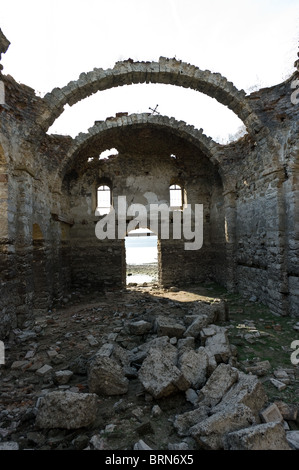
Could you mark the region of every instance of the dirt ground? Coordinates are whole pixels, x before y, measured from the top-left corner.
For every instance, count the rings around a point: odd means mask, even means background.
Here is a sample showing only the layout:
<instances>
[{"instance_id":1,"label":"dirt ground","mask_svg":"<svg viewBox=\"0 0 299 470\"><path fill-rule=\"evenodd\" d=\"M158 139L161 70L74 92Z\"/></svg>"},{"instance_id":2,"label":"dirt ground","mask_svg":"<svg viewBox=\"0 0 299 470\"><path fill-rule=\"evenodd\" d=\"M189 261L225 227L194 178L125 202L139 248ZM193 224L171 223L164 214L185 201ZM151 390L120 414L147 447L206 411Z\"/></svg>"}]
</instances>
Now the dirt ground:
<instances>
[{"instance_id":1,"label":"dirt ground","mask_svg":"<svg viewBox=\"0 0 299 470\"><path fill-rule=\"evenodd\" d=\"M129 335L126 325L129 321L148 320L163 312L177 318L189 314L195 301L217 297L224 299L228 303L229 321L225 323L229 328L229 339L238 349L238 367L243 370L260 361L268 360L271 366L261 378L271 401L279 400L298 404L299 388L299 366L292 364L290 357L292 350L290 346L293 340L299 339L299 331L295 329L298 319L273 315L265 306L233 294L229 294L221 287L211 283L183 288L161 289L155 282L147 285L133 285L121 290L108 290L104 292L72 292L65 303L55 307L45 315L37 317L24 330L14 330L5 350L5 365L0 366L0 442L13 441L18 443L20 449L36 449L40 450L69 449L79 450L89 448L112 450L132 449L135 443L141 439L153 449L162 450L182 442L182 438L177 435L173 423L176 415L193 409L193 405L187 401L184 392L157 401L145 391L136 376L130 377L129 393L121 396L98 396L99 410L96 421L92 428L75 430L52 429L47 431L35 427L36 405L38 398L49 391L58 389L84 392L88 392L86 364L104 343L113 341L129 351L140 345L145 338ZM276 370L281 368L289 370L290 382L279 392L270 381ZM61 370L70 370L74 373L66 385L58 385L53 374ZM184 443L189 449L197 450L197 443L191 438L185 438ZM43 376L38 372L45 364L52 368ZM298 423L294 423L294 429L298 429Z\"/></svg>"}]
</instances>

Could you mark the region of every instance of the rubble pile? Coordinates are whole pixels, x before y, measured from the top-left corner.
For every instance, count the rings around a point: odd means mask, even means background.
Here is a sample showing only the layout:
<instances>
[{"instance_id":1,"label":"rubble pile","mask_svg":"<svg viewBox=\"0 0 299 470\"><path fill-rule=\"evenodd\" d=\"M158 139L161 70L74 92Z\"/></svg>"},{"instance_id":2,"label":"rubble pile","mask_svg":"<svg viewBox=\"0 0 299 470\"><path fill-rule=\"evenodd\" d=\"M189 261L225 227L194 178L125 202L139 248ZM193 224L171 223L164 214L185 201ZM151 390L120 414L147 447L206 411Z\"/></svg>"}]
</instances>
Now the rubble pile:
<instances>
[{"instance_id":1,"label":"rubble pile","mask_svg":"<svg viewBox=\"0 0 299 470\"><path fill-rule=\"evenodd\" d=\"M211 299L184 304L160 297L156 298L132 292L128 303L114 302L115 311L111 313L111 301L102 301L92 305L69 308L37 319L33 328L15 332L15 344L7 351L8 361L1 372L0 449L116 449L241 450L291 450L299 448L299 431L288 427L287 421L298 422L298 406L284 403L270 403L262 383L257 375L241 371L238 367L235 347L229 343L227 331L228 314L225 300Z\"/></svg>"}]
</instances>

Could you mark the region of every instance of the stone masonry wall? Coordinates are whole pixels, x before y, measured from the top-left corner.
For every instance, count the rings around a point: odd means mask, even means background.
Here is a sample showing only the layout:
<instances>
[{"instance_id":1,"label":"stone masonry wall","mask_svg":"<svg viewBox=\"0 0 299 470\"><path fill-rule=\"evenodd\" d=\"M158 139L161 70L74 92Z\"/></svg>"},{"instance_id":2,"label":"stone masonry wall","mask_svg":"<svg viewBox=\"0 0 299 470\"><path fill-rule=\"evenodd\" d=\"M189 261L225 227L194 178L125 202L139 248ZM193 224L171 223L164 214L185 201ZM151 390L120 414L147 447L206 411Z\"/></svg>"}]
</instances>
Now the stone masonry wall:
<instances>
[{"instance_id":1,"label":"stone masonry wall","mask_svg":"<svg viewBox=\"0 0 299 470\"><path fill-rule=\"evenodd\" d=\"M96 69L61 89L55 89L42 99L29 87L18 83L0 70L0 78L5 90L5 101L0 106L0 336L4 338L12 329L30 319L33 312L44 313L76 283L95 281L97 285L122 285L124 277L124 242L110 241L101 243L95 236L95 225L98 219L94 214L96 189L101 181L111 181L114 196L126 195L129 203L149 203L154 193L158 202L169 200L168 187L173 182L180 182L187 192L187 204L203 203L204 209L204 245L197 253L183 251L181 241L160 240L160 281L166 285L180 282L198 282L210 278L225 285L229 290L255 297L280 314L298 316L299 299L299 218L298 139L299 105L291 98L298 75L297 71L283 83L247 95L221 76L174 59L160 58L159 62L141 62L125 61L108 70ZM48 128L62 112L65 104L74 104L89 95L110 87L143 82L167 83L195 89L215 98L235 112L245 123L249 134L237 141L225 146L217 144L194 127L165 116L120 114L114 118L96 123L87 134L80 134L75 140L68 136L51 136L46 133ZM118 149L118 156L105 161L97 159L102 150L113 147ZM9 43L1 32L1 53L6 53ZM144 193L152 193L149 200Z\"/></svg>"}]
</instances>

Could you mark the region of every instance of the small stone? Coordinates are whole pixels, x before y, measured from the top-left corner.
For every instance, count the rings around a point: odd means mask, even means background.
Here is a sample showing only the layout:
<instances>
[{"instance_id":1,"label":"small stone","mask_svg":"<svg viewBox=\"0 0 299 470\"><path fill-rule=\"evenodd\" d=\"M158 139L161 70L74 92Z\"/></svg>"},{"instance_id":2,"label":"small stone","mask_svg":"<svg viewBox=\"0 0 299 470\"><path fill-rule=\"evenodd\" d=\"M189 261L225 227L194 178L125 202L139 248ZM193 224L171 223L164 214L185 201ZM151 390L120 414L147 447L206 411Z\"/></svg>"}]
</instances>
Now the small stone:
<instances>
[{"instance_id":1,"label":"small stone","mask_svg":"<svg viewBox=\"0 0 299 470\"><path fill-rule=\"evenodd\" d=\"M272 378L271 377L270 381L279 391L284 390L287 386L286 384L276 379Z\"/></svg>"},{"instance_id":2,"label":"small stone","mask_svg":"<svg viewBox=\"0 0 299 470\"><path fill-rule=\"evenodd\" d=\"M289 444L293 449L298 450L299 450L299 431L295 430L296 431L287 431L286 434L286 438Z\"/></svg>"},{"instance_id":3,"label":"small stone","mask_svg":"<svg viewBox=\"0 0 299 470\"><path fill-rule=\"evenodd\" d=\"M3 450L5 451L12 450L12 451L19 450L19 444L17 442L13 442L12 441L8 442L1 442L0 445L0 451Z\"/></svg>"},{"instance_id":4,"label":"small stone","mask_svg":"<svg viewBox=\"0 0 299 470\"><path fill-rule=\"evenodd\" d=\"M44 376L45 375L53 369L52 366L45 364L45 365L36 371L36 374L40 376Z\"/></svg>"},{"instance_id":5,"label":"small stone","mask_svg":"<svg viewBox=\"0 0 299 470\"><path fill-rule=\"evenodd\" d=\"M59 371L55 372L55 379L58 384L63 385L67 384L72 376L73 374L73 372L69 370L62 370L64 371Z\"/></svg>"},{"instance_id":6,"label":"small stone","mask_svg":"<svg viewBox=\"0 0 299 470\"><path fill-rule=\"evenodd\" d=\"M189 388L185 393L186 397L186 400L193 404L194 406L198 401L198 396L194 389Z\"/></svg>"},{"instance_id":7,"label":"small stone","mask_svg":"<svg viewBox=\"0 0 299 470\"><path fill-rule=\"evenodd\" d=\"M182 442L178 443L169 443L168 446L168 450L178 450L180 451L189 450L189 447L187 443L185 442Z\"/></svg>"},{"instance_id":8,"label":"small stone","mask_svg":"<svg viewBox=\"0 0 299 470\"><path fill-rule=\"evenodd\" d=\"M57 356L58 354L56 350L50 350L48 351L47 352L47 353L49 357L49 358L53 358Z\"/></svg>"},{"instance_id":9,"label":"small stone","mask_svg":"<svg viewBox=\"0 0 299 470\"><path fill-rule=\"evenodd\" d=\"M270 422L277 421L281 422L283 421L283 417L279 409L275 403L273 403L268 406L268 407L263 410L262 410L260 414L262 419L265 423Z\"/></svg>"},{"instance_id":10,"label":"small stone","mask_svg":"<svg viewBox=\"0 0 299 470\"><path fill-rule=\"evenodd\" d=\"M11 366L11 369L15 370L18 369L22 369L26 367L26 366L30 364L29 361L14 361Z\"/></svg>"},{"instance_id":11,"label":"small stone","mask_svg":"<svg viewBox=\"0 0 299 470\"><path fill-rule=\"evenodd\" d=\"M133 449L136 450L142 450L140 451L147 450L151 450L153 449L149 447L143 440L139 440L136 444L135 442Z\"/></svg>"},{"instance_id":12,"label":"small stone","mask_svg":"<svg viewBox=\"0 0 299 470\"><path fill-rule=\"evenodd\" d=\"M154 417L160 416L162 413L162 411L160 407L158 406L160 405L154 405L151 412L151 415Z\"/></svg>"},{"instance_id":13,"label":"small stone","mask_svg":"<svg viewBox=\"0 0 299 470\"><path fill-rule=\"evenodd\" d=\"M89 335L88 337L87 335L87 339L91 347L92 346L98 345L98 341L96 339L93 335Z\"/></svg>"}]
</instances>

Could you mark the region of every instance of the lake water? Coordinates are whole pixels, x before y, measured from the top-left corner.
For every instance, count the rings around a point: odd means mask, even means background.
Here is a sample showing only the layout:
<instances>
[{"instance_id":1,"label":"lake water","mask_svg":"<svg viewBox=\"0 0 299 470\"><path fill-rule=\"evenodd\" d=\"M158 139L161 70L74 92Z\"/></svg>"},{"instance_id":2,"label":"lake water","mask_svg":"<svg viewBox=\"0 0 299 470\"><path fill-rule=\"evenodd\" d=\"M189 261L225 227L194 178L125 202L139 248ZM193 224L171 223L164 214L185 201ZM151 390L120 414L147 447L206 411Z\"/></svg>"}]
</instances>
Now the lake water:
<instances>
[{"instance_id":1,"label":"lake water","mask_svg":"<svg viewBox=\"0 0 299 470\"><path fill-rule=\"evenodd\" d=\"M157 263L157 236L144 236L136 237L130 236L132 237L126 237L125 241L126 253L126 261L127 265L131 265L138 266L147 264L152 263ZM142 284L145 282L151 282L156 279L151 275L140 273L127 276L127 283L133 283Z\"/></svg>"},{"instance_id":2,"label":"lake water","mask_svg":"<svg viewBox=\"0 0 299 470\"><path fill-rule=\"evenodd\" d=\"M135 265L139 265L157 262L157 236L145 236L135 237L126 237L125 241L126 253L126 260L127 264Z\"/></svg>"}]
</instances>

